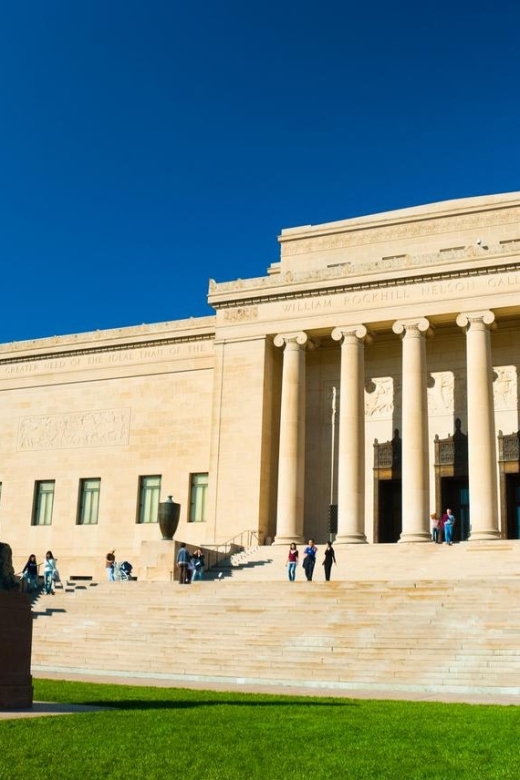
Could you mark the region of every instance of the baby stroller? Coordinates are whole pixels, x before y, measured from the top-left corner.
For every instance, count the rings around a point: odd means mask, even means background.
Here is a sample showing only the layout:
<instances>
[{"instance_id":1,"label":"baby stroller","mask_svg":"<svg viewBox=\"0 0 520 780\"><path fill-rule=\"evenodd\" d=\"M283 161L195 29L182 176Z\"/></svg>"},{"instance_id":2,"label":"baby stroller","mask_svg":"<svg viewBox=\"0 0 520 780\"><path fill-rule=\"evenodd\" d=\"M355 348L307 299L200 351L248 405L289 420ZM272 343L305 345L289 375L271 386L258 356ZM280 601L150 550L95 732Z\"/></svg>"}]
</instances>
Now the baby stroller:
<instances>
[{"instance_id":1,"label":"baby stroller","mask_svg":"<svg viewBox=\"0 0 520 780\"><path fill-rule=\"evenodd\" d=\"M131 579L131 574L133 567L128 561L124 561L121 563L114 563L114 580L127 581Z\"/></svg>"}]
</instances>

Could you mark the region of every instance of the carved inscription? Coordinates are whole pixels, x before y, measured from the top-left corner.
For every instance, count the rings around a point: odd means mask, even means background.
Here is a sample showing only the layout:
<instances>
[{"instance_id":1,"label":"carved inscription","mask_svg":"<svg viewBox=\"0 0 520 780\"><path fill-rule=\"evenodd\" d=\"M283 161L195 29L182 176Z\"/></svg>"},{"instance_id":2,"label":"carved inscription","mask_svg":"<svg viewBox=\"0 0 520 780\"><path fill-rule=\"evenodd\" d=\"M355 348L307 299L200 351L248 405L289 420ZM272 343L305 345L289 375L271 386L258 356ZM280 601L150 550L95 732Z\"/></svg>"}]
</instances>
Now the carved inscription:
<instances>
[{"instance_id":1,"label":"carved inscription","mask_svg":"<svg viewBox=\"0 0 520 780\"><path fill-rule=\"evenodd\" d=\"M103 368L121 365L138 364L186 357L201 356L212 353L213 347L213 341L195 341L171 345L161 345L139 348L108 351L101 351L78 355L65 355L60 357L37 360L0 363L0 378L8 378L36 374L97 368Z\"/></svg>"},{"instance_id":2,"label":"carved inscription","mask_svg":"<svg viewBox=\"0 0 520 780\"><path fill-rule=\"evenodd\" d=\"M93 447L115 446L126 445L129 439L130 425L130 409L113 409L82 412L67 414L41 415L22 418L19 425L18 442L18 451L48 450Z\"/></svg>"}]
</instances>

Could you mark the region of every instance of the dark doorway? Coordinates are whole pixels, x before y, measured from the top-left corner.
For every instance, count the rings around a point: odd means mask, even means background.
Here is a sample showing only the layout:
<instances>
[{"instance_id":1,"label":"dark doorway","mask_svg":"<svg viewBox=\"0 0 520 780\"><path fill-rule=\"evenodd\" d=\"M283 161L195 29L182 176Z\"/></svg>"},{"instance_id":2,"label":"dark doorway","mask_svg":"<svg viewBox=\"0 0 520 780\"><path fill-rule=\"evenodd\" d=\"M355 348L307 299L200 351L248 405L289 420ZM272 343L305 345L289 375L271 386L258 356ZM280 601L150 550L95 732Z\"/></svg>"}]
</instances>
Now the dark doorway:
<instances>
[{"instance_id":1,"label":"dark doorway","mask_svg":"<svg viewBox=\"0 0 520 780\"><path fill-rule=\"evenodd\" d=\"M444 514L447 508L451 508L456 519L456 523L453 530L453 542L465 541L469 538L470 532L469 486L467 478L453 477L441 477L441 492L442 514Z\"/></svg>"},{"instance_id":2,"label":"dark doorway","mask_svg":"<svg viewBox=\"0 0 520 780\"><path fill-rule=\"evenodd\" d=\"M379 480L379 502L378 543L394 543L398 542L402 531L402 489L400 479Z\"/></svg>"},{"instance_id":3,"label":"dark doorway","mask_svg":"<svg viewBox=\"0 0 520 780\"><path fill-rule=\"evenodd\" d=\"M507 538L512 539L520 539L520 474L506 474L506 481L507 509Z\"/></svg>"}]
</instances>

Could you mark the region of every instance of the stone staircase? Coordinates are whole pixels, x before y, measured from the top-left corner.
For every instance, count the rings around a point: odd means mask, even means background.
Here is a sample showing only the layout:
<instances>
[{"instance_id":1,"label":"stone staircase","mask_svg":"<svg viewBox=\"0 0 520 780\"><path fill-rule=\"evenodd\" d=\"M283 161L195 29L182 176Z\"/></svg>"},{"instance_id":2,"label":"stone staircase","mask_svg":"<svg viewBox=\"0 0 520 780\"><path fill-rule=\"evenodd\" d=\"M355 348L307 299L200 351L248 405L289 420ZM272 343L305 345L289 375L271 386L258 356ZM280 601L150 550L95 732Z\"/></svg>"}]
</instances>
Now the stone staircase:
<instances>
[{"instance_id":1,"label":"stone staircase","mask_svg":"<svg viewBox=\"0 0 520 780\"><path fill-rule=\"evenodd\" d=\"M208 579L185 587L172 582L104 582L71 592L61 591L34 606L33 673L51 672L113 675L177 681L224 682L320 688L503 694L520 694L520 542L498 542L473 545L360 545L337 548L338 565L333 569L333 581L325 583L319 563L314 582L306 582L300 567L296 583L288 583L285 570L286 548L260 547L232 565L221 581Z\"/></svg>"}]
</instances>

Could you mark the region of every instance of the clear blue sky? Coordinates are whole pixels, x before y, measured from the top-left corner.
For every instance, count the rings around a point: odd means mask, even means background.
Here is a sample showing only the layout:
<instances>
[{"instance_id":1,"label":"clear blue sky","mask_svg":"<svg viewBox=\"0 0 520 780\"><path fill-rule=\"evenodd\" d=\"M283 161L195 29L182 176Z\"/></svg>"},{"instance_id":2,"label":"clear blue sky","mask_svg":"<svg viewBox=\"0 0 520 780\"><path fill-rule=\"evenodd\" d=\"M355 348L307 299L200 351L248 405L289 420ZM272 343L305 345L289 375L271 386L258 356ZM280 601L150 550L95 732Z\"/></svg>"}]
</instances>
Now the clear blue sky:
<instances>
[{"instance_id":1,"label":"clear blue sky","mask_svg":"<svg viewBox=\"0 0 520 780\"><path fill-rule=\"evenodd\" d=\"M453 198L520 190L519 124L520 8L518 2L392 2L353 3L337 0L264 3L152 0L18 0L3 4L0 14L0 248L2 267L1 342L178 319L212 313L206 302L209 278L224 281L262 275L279 254L276 238L282 228L328 221Z\"/></svg>"}]
</instances>

